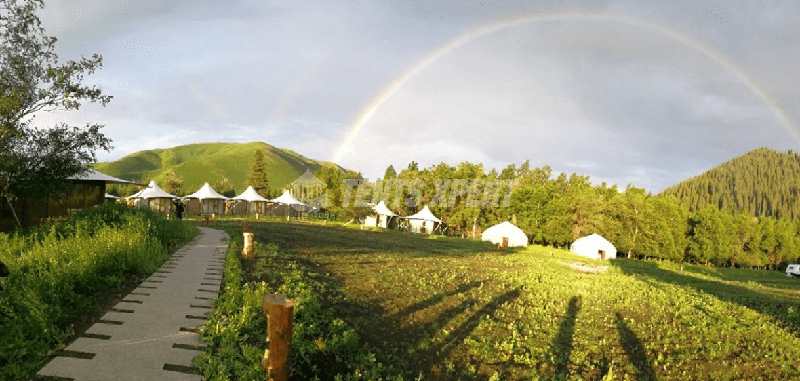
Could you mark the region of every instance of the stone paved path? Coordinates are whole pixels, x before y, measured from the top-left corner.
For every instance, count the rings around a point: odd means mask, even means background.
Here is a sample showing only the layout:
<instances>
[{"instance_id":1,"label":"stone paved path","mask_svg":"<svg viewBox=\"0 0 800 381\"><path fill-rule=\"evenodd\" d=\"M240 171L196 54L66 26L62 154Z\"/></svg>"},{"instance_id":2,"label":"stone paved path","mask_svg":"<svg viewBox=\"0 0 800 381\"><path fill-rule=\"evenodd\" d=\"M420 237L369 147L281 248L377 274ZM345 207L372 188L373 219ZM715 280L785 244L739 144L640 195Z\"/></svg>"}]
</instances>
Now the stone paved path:
<instances>
[{"instance_id":1,"label":"stone paved path","mask_svg":"<svg viewBox=\"0 0 800 381\"><path fill-rule=\"evenodd\" d=\"M199 375L189 374L192 359L200 353L200 348L196 328L206 320L205 314L210 312L213 301L219 293L228 235L221 231L201 227L201 234L190 243L181 248L160 268L95 324L37 373L44 380L202 380Z\"/></svg>"}]
</instances>

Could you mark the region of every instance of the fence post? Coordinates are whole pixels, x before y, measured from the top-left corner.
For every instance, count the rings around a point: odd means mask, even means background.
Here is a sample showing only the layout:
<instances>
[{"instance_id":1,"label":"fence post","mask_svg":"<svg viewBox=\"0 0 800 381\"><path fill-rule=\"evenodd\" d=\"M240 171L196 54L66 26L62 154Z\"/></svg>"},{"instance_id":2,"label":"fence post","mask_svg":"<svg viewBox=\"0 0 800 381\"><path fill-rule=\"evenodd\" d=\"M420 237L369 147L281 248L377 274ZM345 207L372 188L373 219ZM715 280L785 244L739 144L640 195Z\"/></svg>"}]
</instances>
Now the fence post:
<instances>
[{"instance_id":1,"label":"fence post","mask_svg":"<svg viewBox=\"0 0 800 381\"><path fill-rule=\"evenodd\" d=\"M244 232L243 235L244 241L244 245L242 255L245 258L250 259L254 259L254 233Z\"/></svg>"},{"instance_id":2,"label":"fence post","mask_svg":"<svg viewBox=\"0 0 800 381\"><path fill-rule=\"evenodd\" d=\"M267 315L269 348L266 352L262 361L262 365L266 372L267 380L272 381L284 381L288 379L289 368L287 362L292 336L292 327L294 303L282 294L266 294L263 300L263 311Z\"/></svg>"}]
</instances>

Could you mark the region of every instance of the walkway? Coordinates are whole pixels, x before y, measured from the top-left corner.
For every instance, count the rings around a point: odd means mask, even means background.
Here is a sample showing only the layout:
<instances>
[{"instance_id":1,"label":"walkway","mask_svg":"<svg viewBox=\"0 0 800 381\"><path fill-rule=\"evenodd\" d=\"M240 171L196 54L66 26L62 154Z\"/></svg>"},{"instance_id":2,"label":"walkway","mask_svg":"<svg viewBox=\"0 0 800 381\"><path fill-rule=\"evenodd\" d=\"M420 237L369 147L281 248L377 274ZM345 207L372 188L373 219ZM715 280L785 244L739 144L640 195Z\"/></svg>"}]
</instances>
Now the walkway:
<instances>
[{"instance_id":1,"label":"walkway","mask_svg":"<svg viewBox=\"0 0 800 381\"><path fill-rule=\"evenodd\" d=\"M70 345L37 373L44 380L201 380L201 376L189 373L192 359L200 353L197 328L207 319L204 315L210 311L214 299L218 296L226 247L227 234L219 230L200 227L201 233L190 243L180 249L159 269Z\"/></svg>"}]
</instances>

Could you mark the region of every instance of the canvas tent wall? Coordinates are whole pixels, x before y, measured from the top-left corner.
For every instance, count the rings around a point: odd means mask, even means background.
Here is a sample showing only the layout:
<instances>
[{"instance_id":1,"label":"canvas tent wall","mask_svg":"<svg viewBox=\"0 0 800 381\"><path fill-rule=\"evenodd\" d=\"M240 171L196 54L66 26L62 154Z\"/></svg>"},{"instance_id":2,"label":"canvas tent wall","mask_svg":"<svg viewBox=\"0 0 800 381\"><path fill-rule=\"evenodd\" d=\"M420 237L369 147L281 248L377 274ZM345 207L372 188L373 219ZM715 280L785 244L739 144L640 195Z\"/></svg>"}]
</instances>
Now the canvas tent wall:
<instances>
[{"instance_id":1,"label":"canvas tent wall","mask_svg":"<svg viewBox=\"0 0 800 381\"><path fill-rule=\"evenodd\" d=\"M429 209L427 205L420 211L413 215L405 217L409 224L409 229L411 232L425 234L432 234L438 224L441 224L442 221L435 216Z\"/></svg>"},{"instance_id":2,"label":"canvas tent wall","mask_svg":"<svg viewBox=\"0 0 800 381\"><path fill-rule=\"evenodd\" d=\"M385 205L384 201L380 201L377 205L373 206L372 209L374 214L370 215L365 218L365 226L373 226L385 228L389 228L395 226L398 215L394 213Z\"/></svg>"},{"instance_id":3,"label":"canvas tent wall","mask_svg":"<svg viewBox=\"0 0 800 381\"><path fill-rule=\"evenodd\" d=\"M603 260L614 258L616 258L616 247L603 237L597 234L593 234L578 239L571 245L570 250L575 254L589 258Z\"/></svg>"},{"instance_id":4,"label":"canvas tent wall","mask_svg":"<svg viewBox=\"0 0 800 381\"><path fill-rule=\"evenodd\" d=\"M41 223L49 218L54 218L66 216L79 210L86 209L104 202L107 184L132 184L132 182L106 175L88 167L84 174L68 177L67 180L70 184L65 193L59 196L50 197L45 200L40 200L23 197L19 197L12 201L13 210L5 198L0 197L0 232L9 232L17 229L17 219L21 226L29 226Z\"/></svg>"},{"instance_id":5,"label":"canvas tent wall","mask_svg":"<svg viewBox=\"0 0 800 381\"><path fill-rule=\"evenodd\" d=\"M207 182L197 191L182 198L188 200L186 210L188 214L224 214L225 210L225 202L228 198L217 193ZM191 201L196 199L196 202Z\"/></svg>"},{"instance_id":6,"label":"canvas tent wall","mask_svg":"<svg viewBox=\"0 0 800 381\"><path fill-rule=\"evenodd\" d=\"M265 214L267 206L268 200L257 193L251 185L246 190L239 195L231 199L233 202L230 206L231 214Z\"/></svg>"},{"instance_id":7,"label":"canvas tent wall","mask_svg":"<svg viewBox=\"0 0 800 381\"><path fill-rule=\"evenodd\" d=\"M521 229L510 222L507 221L493 226L487 229L482 233L481 238L484 241L488 241L501 246L502 247L526 247L528 243L528 238L524 232Z\"/></svg>"},{"instance_id":8,"label":"canvas tent wall","mask_svg":"<svg viewBox=\"0 0 800 381\"><path fill-rule=\"evenodd\" d=\"M130 205L137 207L147 207L162 214L169 214L173 207L173 200L178 197L163 191L156 183L157 182L151 180L147 187L140 191L128 197L129 206Z\"/></svg>"},{"instance_id":9,"label":"canvas tent wall","mask_svg":"<svg viewBox=\"0 0 800 381\"><path fill-rule=\"evenodd\" d=\"M284 190L283 194L275 199L269 200L272 205L268 207L267 214L276 215L283 215L287 216L300 217L305 213L314 210L314 208L297 200L297 199L292 196L288 190Z\"/></svg>"}]
</instances>

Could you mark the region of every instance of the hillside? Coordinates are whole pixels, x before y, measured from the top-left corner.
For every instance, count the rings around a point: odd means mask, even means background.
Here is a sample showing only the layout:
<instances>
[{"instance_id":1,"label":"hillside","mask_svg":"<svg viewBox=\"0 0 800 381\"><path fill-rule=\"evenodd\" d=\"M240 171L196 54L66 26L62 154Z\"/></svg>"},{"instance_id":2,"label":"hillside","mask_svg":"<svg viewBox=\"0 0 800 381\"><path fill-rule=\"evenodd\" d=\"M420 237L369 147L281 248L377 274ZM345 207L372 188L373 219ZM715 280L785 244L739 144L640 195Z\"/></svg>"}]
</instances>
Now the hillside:
<instances>
[{"instance_id":1,"label":"hillside","mask_svg":"<svg viewBox=\"0 0 800 381\"><path fill-rule=\"evenodd\" d=\"M754 216L768 216L779 217L784 216L794 219L800 218L800 200L798 196L798 186L800 182L800 154L791 151L783 153L767 148L759 148L715 167L698 176L690 178L664 190L661 194L674 195L692 211L700 209L706 205L713 204L724 210L743 211Z\"/></svg>"},{"instance_id":2,"label":"hillside","mask_svg":"<svg viewBox=\"0 0 800 381\"><path fill-rule=\"evenodd\" d=\"M154 179L160 184L164 183L166 173L171 169L184 180L183 193L191 193L198 189L206 182L213 185L225 177L229 179L237 193L244 190L251 163L256 150L262 150L265 157L267 175L271 189L276 190L295 180L308 169L314 172L327 163L307 158L290 150L277 148L262 142L248 143L205 143L185 145L166 149L157 149L137 152L113 162L97 163L94 167L98 170L109 175L144 183Z\"/></svg>"}]
</instances>

